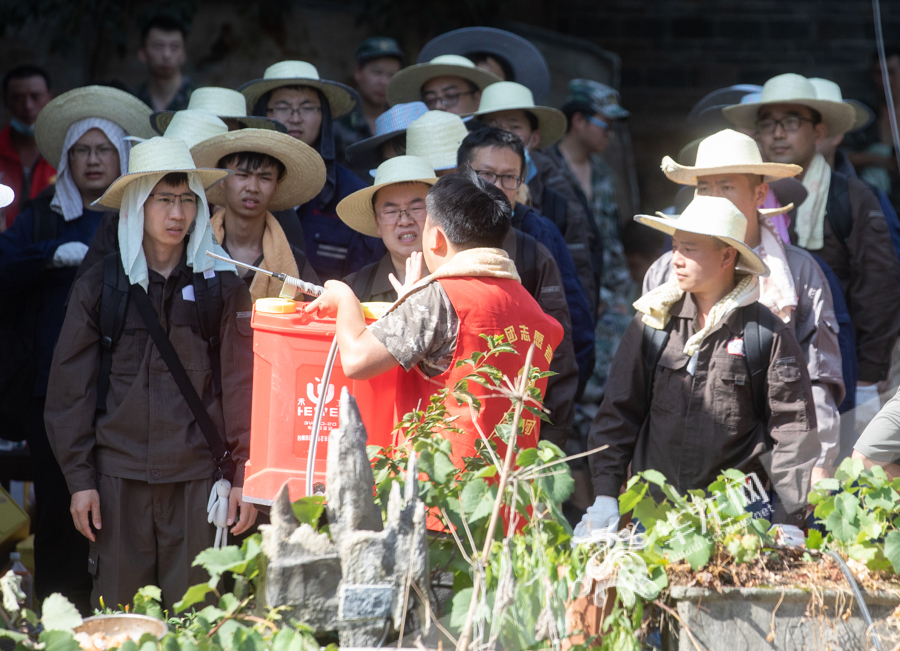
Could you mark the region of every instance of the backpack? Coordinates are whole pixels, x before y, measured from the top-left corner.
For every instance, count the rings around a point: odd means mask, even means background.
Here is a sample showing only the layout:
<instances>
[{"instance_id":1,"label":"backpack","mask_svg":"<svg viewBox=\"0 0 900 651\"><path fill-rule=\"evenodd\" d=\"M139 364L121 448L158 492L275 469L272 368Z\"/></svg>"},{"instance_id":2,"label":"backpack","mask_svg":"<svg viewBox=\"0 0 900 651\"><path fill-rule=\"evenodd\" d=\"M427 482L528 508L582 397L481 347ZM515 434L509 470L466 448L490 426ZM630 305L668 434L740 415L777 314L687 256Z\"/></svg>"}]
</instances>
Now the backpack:
<instances>
[{"instance_id":1,"label":"backpack","mask_svg":"<svg viewBox=\"0 0 900 651\"><path fill-rule=\"evenodd\" d=\"M514 229L516 240L516 251L514 263L519 274L523 286L533 298L537 298L537 267L536 263L537 255L537 240L530 235L518 229Z\"/></svg>"},{"instance_id":2,"label":"backpack","mask_svg":"<svg viewBox=\"0 0 900 651\"><path fill-rule=\"evenodd\" d=\"M105 256L103 262L103 284L99 314L100 346L100 362L97 380L97 411L106 411L106 400L108 392L112 358L116 343L123 332L130 285L121 261L120 254L116 251ZM224 308L221 284L218 274L194 273L192 281L197 309L199 314L201 335L208 342L212 374L213 388L216 395L221 394L220 331L221 318Z\"/></svg>"},{"instance_id":3,"label":"backpack","mask_svg":"<svg viewBox=\"0 0 900 651\"><path fill-rule=\"evenodd\" d=\"M4 360L0 368L0 437L12 441L24 441L27 433L28 406L32 400L37 369L34 351L34 335L41 298L40 289L2 297L0 302L0 358ZM31 202L33 221L33 242L57 239L59 215L49 208L55 190L50 186Z\"/></svg>"},{"instance_id":4,"label":"backpack","mask_svg":"<svg viewBox=\"0 0 900 651\"><path fill-rule=\"evenodd\" d=\"M743 310L744 325L743 334L745 357L750 377L750 387L755 415L761 420L765 420L768 406L766 383L774 336L774 315L766 308L757 302ZM668 340L672 321L665 328L660 330L645 326L643 331L642 348L642 356L645 368L646 384L645 392L648 406L651 400L656 367ZM769 439L767 434L767 442L771 448L773 444Z\"/></svg>"}]
</instances>

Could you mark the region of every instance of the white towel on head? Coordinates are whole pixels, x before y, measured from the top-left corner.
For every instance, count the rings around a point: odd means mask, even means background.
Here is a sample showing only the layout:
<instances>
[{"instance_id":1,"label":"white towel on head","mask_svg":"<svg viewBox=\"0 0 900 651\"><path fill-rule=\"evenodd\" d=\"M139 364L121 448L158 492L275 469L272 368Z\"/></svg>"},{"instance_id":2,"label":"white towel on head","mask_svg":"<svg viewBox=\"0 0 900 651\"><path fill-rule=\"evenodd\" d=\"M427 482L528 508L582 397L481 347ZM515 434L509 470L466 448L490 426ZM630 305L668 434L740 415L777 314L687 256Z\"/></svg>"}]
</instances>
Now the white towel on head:
<instances>
[{"instance_id":1,"label":"white towel on head","mask_svg":"<svg viewBox=\"0 0 900 651\"><path fill-rule=\"evenodd\" d=\"M166 171L140 177L131 182L125 189L120 211L118 230L119 246L124 270L131 284L140 284L146 291L149 283L149 274L145 255L142 247L144 231L144 205L156 184L168 173ZM210 222L209 208L202 182L196 173L187 172L190 189L198 196L198 211L193 225L193 229L188 236L187 263L196 273L212 270L237 272L235 265L219 261L204 254L208 250L216 252Z\"/></svg>"},{"instance_id":2,"label":"white towel on head","mask_svg":"<svg viewBox=\"0 0 900 651\"><path fill-rule=\"evenodd\" d=\"M68 153L72 146L88 131L95 128L100 129L116 148L119 154L120 170L120 175L126 174L128 169L128 158L132 143L125 140L126 132L116 124L103 118L87 118L74 123L69 128L64 142L62 158L58 163L55 194L51 202L51 208L56 212L63 215L66 222L79 218L83 213L83 204L81 195L72 177L68 162Z\"/></svg>"}]
</instances>

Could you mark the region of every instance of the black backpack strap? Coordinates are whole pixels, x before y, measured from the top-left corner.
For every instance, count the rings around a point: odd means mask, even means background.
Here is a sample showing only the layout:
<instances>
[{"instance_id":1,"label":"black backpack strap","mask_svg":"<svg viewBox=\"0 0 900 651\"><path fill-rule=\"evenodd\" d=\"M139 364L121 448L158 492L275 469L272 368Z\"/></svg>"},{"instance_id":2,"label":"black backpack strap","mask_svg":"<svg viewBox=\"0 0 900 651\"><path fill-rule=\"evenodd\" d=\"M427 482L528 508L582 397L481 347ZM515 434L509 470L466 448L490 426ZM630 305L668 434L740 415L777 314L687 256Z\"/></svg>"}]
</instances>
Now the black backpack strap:
<instances>
[{"instance_id":1,"label":"black backpack strap","mask_svg":"<svg viewBox=\"0 0 900 651\"><path fill-rule=\"evenodd\" d=\"M103 262L103 282L99 318L100 342L100 359L97 382L97 396L96 409L105 412L111 371L113 346L118 339L123 329L129 292L129 284L118 251L105 255Z\"/></svg>"},{"instance_id":2,"label":"black backpack strap","mask_svg":"<svg viewBox=\"0 0 900 651\"><path fill-rule=\"evenodd\" d=\"M669 329L658 329L652 328L644 324L642 340L642 357L645 368L645 393L648 407L652 399L653 384L655 376L655 372L661 355L669 336Z\"/></svg>"},{"instance_id":3,"label":"black backpack strap","mask_svg":"<svg viewBox=\"0 0 900 651\"><path fill-rule=\"evenodd\" d=\"M559 229L561 233L565 234L567 227L567 204L565 196L548 186L544 186L541 207L541 212L552 221Z\"/></svg>"},{"instance_id":4,"label":"black backpack strap","mask_svg":"<svg viewBox=\"0 0 900 651\"><path fill-rule=\"evenodd\" d=\"M516 258L515 263L523 286L531 296L536 297L537 289L537 267L536 263L537 251L537 240L533 237L515 228L516 244Z\"/></svg>"},{"instance_id":5,"label":"black backpack strap","mask_svg":"<svg viewBox=\"0 0 900 651\"><path fill-rule=\"evenodd\" d=\"M358 299L362 302L368 301L371 299L378 263L363 266L357 274L352 286L352 290Z\"/></svg>"},{"instance_id":6,"label":"black backpack strap","mask_svg":"<svg viewBox=\"0 0 900 651\"><path fill-rule=\"evenodd\" d=\"M846 244L851 232L853 224L852 212L849 193L849 184L847 175L833 171L829 188L826 209L826 216L833 230L842 244Z\"/></svg>"},{"instance_id":7,"label":"black backpack strap","mask_svg":"<svg viewBox=\"0 0 900 651\"><path fill-rule=\"evenodd\" d=\"M213 273L207 278L204 273L194 273L193 282L196 303L199 314L201 334L208 343L211 366L214 394L219 395L222 389L221 380L221 364L220 360L221 342L220 336L221 320L224 307L221 282L218 274Z\"/></svg>"},{"instance_id":8,"label":"black backpack strap","mask_svg":"<svg viewBox=\"0 0 900 651\"><path fill-rule=\"evenodd\" d=\"M750 373L750 386L756 417L762 420L766 420L767 407L767 377L774 337L774 317L768 309L757 302L749 309L745 311L744 338L744 346L748 368Z\"/></svg>"},{"instance_id":9,"label":"black backpack strap","mask_svg":"<svg viewBox=\"0 0 900 651\"><path fill-rule=\"evenodd\" d=\"M149 334L161 355L181 392L207 442L217 468L215 479L225 478L232 481L236 472L236 465L232 457L181 362L172 344L159 321L158 317L145 290L139 285L130 285L130 295L148 330Z\"/></svg>"}]
</instances>

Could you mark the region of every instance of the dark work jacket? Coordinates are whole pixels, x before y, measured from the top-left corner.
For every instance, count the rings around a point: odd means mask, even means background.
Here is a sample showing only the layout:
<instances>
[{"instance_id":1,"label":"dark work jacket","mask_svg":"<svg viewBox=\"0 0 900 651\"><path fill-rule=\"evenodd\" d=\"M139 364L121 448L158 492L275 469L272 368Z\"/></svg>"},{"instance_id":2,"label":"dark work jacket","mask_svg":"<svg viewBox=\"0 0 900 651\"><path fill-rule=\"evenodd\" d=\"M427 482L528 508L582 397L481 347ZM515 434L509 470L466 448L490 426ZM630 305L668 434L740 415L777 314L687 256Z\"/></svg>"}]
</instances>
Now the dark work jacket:
<instances>
[{"instance_id":1,"label":"dark work jacket","mask_svg":"<svg viewBox=\"0 0 900 651\"><path fill-rule=\"evenodd\" d=\"M48 268L56 249L63 244L76 241L89 245L105 213L85 209L81 217L67 222L63 216L53 211L49 205L54 193L51 188L34 199L30 207L18 215L12 226L0 235L0 294L5 305L15 304L17 295L22 297L21 309L34 310L36 315L33 345L37 360L34 397L45 396L52 357L64 320L66 299L76 276L76 267ZM34 241L34 215L36 211L43 213L45 217L57 220L57 238L52 240Z\"/></svg>"},{"instance_id":2,"label":"dark work jacket","mask_svg":"<svg viewBox=\"0 0 900 651\"><path fill-rule=\"evenodd\" d=\"M328 204L323 205L320 196L298 207L297 211L305 236L305 253L311 265L323 282L327 280L339 280L371 263L378 262L387 252L381 239L363 235L346 225L337 215L336 206L343 199L354 192L367 187L364 182L342 165L336 164L336 187L334 196Z\"/></svg>"},{"instance_id":3,"label":"dark work jacket","mask_svg":"<svg viewBox=\"0 0 900 651\"><path fill-rule=\"evenodd\" d=\"M527 206L517 203L513 214L512 223L513 227L525 232L547 247L557 264L564 288L572 326L572 340L579 372L578 395L582 391L593 370L595 355L595 340L593 322L588 300L567 245L558 228L548 219Z\"/></svg>"}]
</instances>

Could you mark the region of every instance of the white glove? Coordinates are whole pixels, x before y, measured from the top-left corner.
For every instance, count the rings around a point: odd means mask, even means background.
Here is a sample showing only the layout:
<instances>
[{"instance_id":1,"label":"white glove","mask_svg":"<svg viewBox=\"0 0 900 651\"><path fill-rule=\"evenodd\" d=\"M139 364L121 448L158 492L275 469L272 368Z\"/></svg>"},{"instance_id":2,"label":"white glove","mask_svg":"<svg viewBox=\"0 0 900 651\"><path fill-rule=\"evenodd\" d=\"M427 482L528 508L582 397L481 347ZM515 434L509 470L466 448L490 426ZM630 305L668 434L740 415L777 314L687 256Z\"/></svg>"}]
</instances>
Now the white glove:
<instances>
[{"instance_id":1,"label":"white glove","mask_svg":"<svg viewBox=\"0 0 900 651\"><path fill-rule=\"evenodd\" d=\"M88 246L82 242L74 241L60 245L56 250L50 264L51 268L75 267L81 264L88 250Z\"/></svg>"},{"instance_id":2,"label":"white glove","mask_svg":"<svg viewBox=\"0 0 900 651\"><path fill-rule=\"evenodd\" d=\"M582 519L574 529L574 543L583 542L578 539L587 539L599 534L613 534L617 532L620 517L617 498L608 496L598 496L592 506L588 508Z\"/></svg>"},{"instance_id":3,"label":"white glove","mask_svg":"<svg viewBox=\"0 0 900 651\"><path fill-rule=\"evenodd\" d=\"M861 433L869 423L877 414L881 407L877 384L865 386L857 385L856 392L855 429L857 433Z\"/></svg>"}]
</instances>

